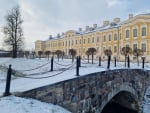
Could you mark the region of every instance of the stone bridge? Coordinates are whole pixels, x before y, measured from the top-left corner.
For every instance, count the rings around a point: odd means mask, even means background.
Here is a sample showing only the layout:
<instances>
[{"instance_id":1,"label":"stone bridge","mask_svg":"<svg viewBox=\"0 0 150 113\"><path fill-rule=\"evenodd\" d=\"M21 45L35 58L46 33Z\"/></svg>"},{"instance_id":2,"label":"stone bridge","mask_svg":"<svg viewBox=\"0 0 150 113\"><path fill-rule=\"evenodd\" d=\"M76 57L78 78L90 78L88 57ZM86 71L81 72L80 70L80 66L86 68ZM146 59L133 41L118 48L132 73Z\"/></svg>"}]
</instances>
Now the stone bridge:
<instances>
[{"instance_id":1,"label":"stone bridge","mask_svg":"<svg viewBox=\"0 0 150 113\"><path fill-rule=\"evenodd\" d=\"M34 89L22 93L18 96L29 97L34 98L42 101L59 105L65 108L74 113L103 113L103 112L109 103L116 103L126 108L133 110L138 113L139 113L140 109L140 103L142 102L145 90L149 82L150 75L150 71L146 71L141 69L118 69L116 70L109 70L101 72L89 74L84 76L80 76L73 79L68 80L53 84Z\"/></svg>"}]
</instances>

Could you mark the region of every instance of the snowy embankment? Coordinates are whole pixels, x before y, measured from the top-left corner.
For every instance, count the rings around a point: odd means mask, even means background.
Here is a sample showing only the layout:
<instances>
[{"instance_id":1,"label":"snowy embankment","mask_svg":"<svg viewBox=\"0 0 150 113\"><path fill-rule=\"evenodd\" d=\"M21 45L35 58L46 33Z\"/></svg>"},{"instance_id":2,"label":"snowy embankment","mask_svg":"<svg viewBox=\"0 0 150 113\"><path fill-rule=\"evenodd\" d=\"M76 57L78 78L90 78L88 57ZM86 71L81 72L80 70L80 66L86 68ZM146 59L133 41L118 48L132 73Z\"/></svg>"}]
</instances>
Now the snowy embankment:
<instances>
[{"instance_id":1,"label":"snowy embankment","mask_svg":"<svg viewBox=\"0 0 150 113\"><path fill-rule=\"evenodd\" d=\"M13 96L10 96L6 97L0 98L0 109L1 107L0 113L70 113L70 112L60 107L55 105L42 102L32 99L26 99L18 97Z\"/></svg>"}]
</instances>

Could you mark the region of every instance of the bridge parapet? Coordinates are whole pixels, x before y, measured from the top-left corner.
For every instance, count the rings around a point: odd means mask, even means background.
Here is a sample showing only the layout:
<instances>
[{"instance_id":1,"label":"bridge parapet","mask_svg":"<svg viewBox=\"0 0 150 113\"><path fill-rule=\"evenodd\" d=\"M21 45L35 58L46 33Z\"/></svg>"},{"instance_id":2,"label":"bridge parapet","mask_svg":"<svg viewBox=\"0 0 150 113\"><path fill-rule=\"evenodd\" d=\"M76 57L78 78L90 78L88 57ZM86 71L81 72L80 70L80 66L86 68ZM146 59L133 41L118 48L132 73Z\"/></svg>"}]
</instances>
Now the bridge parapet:
<instances>
[{"instance_id":1,"label":"bridge parapet","mask_svg":"<svg viewBox=\"0 0 150 113\"><path fill-rule=\"evenodd\" d=\"M143 97L144 91L146 87L147 84L145 80L148 80L150 72L148 71L144 71L140 69L119 69L117 70L111 70L95 73L90 74L72 79L49 85L38 88L28 91L21 93L20 97L21 96L34 98L39 100L55 104L57 104L69 110L74 113L89 113L87 112L94 113L101 113L102 110L107 103L117 94L122 91L126 91L129 92L134 95L137 100L141 101Z\"/></svg>"}]
</instances>

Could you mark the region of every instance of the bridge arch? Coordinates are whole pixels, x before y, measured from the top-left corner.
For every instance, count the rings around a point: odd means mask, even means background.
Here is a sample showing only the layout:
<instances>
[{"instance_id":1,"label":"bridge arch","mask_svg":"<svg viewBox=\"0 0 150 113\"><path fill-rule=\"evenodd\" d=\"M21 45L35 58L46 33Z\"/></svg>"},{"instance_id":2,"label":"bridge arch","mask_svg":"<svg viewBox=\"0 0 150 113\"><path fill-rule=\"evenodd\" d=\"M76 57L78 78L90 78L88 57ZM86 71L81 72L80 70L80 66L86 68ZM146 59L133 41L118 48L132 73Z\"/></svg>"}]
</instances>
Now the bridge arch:
<instances>
[{"instance_id":1,"label":"bridge arch","mask_svg":"<svg viewBox=\"0 0 150 113\"><path fill-rule=\"evenodd\" d=\"M135 111L135 113L138 113L139 109L138 100L138 94L135 90L135 89L125 84L123 84L121 85L110 92L102 102L99 109L96 113L105 113L109 112L106 110L108 110L108 106L110 106L110 104L115 103L113 104L117 104L125 108L130 109Z\"/></svg>"}]
</instances>

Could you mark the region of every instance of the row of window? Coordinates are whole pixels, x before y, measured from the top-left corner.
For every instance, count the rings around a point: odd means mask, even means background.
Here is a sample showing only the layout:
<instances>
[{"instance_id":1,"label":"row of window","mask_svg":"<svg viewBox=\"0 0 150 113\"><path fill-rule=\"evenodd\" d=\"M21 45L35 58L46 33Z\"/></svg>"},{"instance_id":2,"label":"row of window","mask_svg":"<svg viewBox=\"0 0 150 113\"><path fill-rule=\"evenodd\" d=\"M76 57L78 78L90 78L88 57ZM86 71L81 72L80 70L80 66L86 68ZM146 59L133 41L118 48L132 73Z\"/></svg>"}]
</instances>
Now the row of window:
<instances>
[{"instance_id":1,"label":"row of window","mask_svg":"<svg viewBox=\"0 0 150 113\"><path fill-rule=\"evenodd\" d=\"M141 30L141 36L146 36L146 30L147 32L146 27L142 27ZM138 35L138 31L135 27L135 29L133 29L133 37L137 37ZM126 30L126 38L129 38L130 36L130 30Z\"/></svg>"},{"instance_id":2,"label":"row of window","mask_svg":"<svg viewBox=\"0 0 150 113\"><path fill-rule=\"evenodd\" d=\"M142 43L141 46L141 50L144 52L146 52L146 43ZM139 47L138 46L137 44L133 44L133 50L135 50ZM118 52L117 51L117 46L114 46L114 53ZM112 50L111 46L109 46L108 49L111 50ZM107 48L103 47L103 51ZM127 47L129 47L128 43L126 46ZM120 51L122 49L120 45Z\"/></svg>"}]
</instances>

